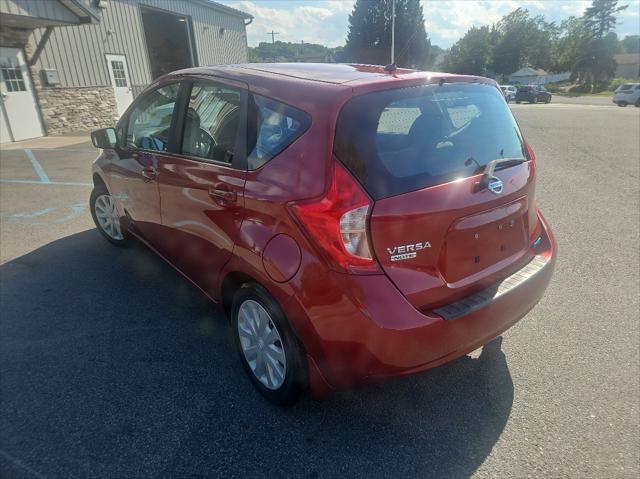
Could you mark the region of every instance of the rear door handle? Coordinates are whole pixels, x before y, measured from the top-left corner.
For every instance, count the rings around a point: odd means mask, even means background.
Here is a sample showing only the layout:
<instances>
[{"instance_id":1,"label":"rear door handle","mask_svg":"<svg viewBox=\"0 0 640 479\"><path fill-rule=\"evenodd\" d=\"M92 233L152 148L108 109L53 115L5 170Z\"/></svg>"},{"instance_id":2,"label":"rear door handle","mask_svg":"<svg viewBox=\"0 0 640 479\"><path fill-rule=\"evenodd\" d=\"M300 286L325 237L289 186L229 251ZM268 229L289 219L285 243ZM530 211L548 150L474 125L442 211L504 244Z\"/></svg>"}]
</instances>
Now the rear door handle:
<instances>
[{"instance_id":1,"label":"rear door handle","mask_svg":"<svg viewBox=\"0 0 640 479\"><path fill-rule=\"evenodd\" d=\"M237 193L234 191L227 190L211 187L209 190L209 195L217 201L225 203L235 202L237 199Z\"/></svg>"},{"instance_id":2,"label":"rear door handle","mask_svg":"<svg viewBox=\"0 0 640 479\"><path fill-rule=\"evenodd\" d=\"M148 183L156 179L157 175L157 171L155 167L149 166L145 167L144 167L141 173L143 177L143 180Z\"/></svg>"}]
</instances>

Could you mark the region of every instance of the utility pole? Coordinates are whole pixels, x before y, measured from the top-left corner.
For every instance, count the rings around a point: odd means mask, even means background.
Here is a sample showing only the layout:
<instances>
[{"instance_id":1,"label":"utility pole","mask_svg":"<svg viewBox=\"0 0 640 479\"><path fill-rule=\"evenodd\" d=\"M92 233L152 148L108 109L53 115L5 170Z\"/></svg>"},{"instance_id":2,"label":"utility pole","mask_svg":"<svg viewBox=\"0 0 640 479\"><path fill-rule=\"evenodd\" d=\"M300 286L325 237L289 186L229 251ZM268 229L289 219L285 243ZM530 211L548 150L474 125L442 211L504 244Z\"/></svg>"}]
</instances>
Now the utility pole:
<instances>
[{"instance_id":1,"label":"utility pole","mask_svg":"<svg viewBox=\"0 0 640 479\"><path fill-rule=\"evenodd\" d=\"M395 0L392 0L392 19L391 40L391 60L390 64L393 65L395 62L395 54L394 56L395 50Z\"/></svg>"},{"instance_id":2,"label":"utility pole","mask_svg":"<svg viewBox=\"0 0 640 479\"><path fill-rule=\"evenodd\" d=\"M271 35L272 39L272 45L276 44L275 43L275 35L279 35L281 33L275 32L272 29L272 32L267 33L267 35Z\"/></svg>"}]
</instances>

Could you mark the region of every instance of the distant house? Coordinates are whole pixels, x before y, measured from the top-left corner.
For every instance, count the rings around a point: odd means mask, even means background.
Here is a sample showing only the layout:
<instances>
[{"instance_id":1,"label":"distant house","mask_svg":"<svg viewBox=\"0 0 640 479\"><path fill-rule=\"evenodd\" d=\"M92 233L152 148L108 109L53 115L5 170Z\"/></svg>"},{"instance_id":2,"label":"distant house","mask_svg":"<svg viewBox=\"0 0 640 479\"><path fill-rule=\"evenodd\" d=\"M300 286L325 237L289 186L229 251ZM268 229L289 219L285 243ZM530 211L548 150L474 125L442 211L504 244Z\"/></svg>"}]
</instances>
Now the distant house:
<instances>
[{"instance_id":1,"label":"distant house","mask_svg":"<svg viewBox=\"0 0 640 479\"><path fill-rule=\"evenodd\" d=\"M636 79L640 78L640 53L627 53L623 54L617 54L613 56L617 64L615 76L621 78Z\"/></svg>"},{"instance_id":2,"label":"distant house","mask_svg":"<svg viewBox=\"0 0 640 479\"><path fill-rule=\"evenodd\" d=\"M570 72L560 73L549 73L542 69L535 69L529 66L526 66L510 75L509 82L515 84L544 84L568 80L570 76Z\"/></svg>"}]
</instances>

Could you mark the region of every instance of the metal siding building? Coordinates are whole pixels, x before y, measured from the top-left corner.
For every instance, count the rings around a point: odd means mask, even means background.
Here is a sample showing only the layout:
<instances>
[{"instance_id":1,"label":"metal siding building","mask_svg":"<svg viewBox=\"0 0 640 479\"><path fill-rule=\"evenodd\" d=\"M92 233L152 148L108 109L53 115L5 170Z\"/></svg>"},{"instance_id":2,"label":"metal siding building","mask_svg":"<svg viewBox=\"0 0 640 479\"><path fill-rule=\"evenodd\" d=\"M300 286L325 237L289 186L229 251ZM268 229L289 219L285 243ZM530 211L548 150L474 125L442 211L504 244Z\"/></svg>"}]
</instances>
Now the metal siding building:
<instances>
[{"instance_id":1,"label":"metal siding building","mask_svg":"<svg viewBox=\"0 0 640 479\"><path fill-rule=\"evenodd\" d=\"M38 0L25 0L20 2L16 2L12 0L0 0L0 13L27 17L31 17L44 20L48 23L54 24L61 23L72 24L77 23L77 17L67 8L62 3Z\"/></svg>"},{"instance_id":2,"label":"metal siding building","mask_svg":"<svg viewBox=\"0 0 640 479\"><path fill-rule=\"evenodd\" d=\"M242 16L232 16L220 9L214 8L215 4L207 6L189 0L111 0L102 12L99 23L82 25L72 28L58 28L54 30L36 65L36 69L55 67L58 71L61 87L92 86L111 85L105 59L105 54L124 54L127 59L132 84L136 89L147 85L153 80L148 57L154 52L148 52L142 22L142 7L152 7L190 17L193 35L195 42L196 66L227 63L242 63L247 61L247 44L244 20ZM37 45L45 30L40 29L33 32L32 42ZM220 28L225 28L224 34L220 35Z\"/></svg>"},{"instance_id":3,"label":"metal siding building","mask_svg":"<svg viewBox=\"0 0 640 479\"><path fill-rule=\"evenodd\" d=\"M45 129L40 134L62 133L111 125L127 104L158 76L171 70L192 66L247 62L246 26L253 20L251 16L238 10L206 0L0 0L0 45L3 49L2 64L25 63L23 74L31 77L26 86L34 92L34 105ZM3 118L7 119L11 130L11 101L3 102Z\"/></svg>"}]
</instances>

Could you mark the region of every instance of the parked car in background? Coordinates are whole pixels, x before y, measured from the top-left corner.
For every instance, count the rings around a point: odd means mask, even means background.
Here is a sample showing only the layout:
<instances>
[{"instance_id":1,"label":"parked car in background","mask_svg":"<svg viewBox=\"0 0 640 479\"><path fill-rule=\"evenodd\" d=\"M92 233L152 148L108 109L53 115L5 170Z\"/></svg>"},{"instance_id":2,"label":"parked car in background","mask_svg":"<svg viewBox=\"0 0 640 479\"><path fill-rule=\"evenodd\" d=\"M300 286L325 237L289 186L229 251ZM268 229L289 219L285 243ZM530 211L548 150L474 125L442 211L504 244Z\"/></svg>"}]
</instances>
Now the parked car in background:
<instances>
[{"instance_id":1,"label":"parked car in background","mask_svg":"<svg viewBox=\"0 0 640 479\"><path fill-rule=\"evenodd\" d=\"M509 102L515 100L516 92L517 94L517 89L515 86L508 85L504 85L500 86L501 91L502 91L506 101Z\"/></svg>"},{"instance_id":2,"label":"parked car in background","mask_svg":"<svg viewBox=\"0 0 640 479\"><path fill-rule=\"evenodd\" d=\"M636 107L640 107L640 83L626 83L617 88L614 93L613 99L613 103L614 103L621 107L625 107L628 105L635 105Z\"/></svg>"},{"instance_id":3,"label":"parked car in background","mask_svg":"<svg viewBox=\"0 0 640 479\"><path fill-rule=\"evenodd\" d=\"M526 102L533 103L543 102L546 103L550 103L552 97L551 93L547 91L545 87L541 85L529 85L525 86L521 86L517 87L517 92L515 98L516 103Z\"/></svg>"},{"instance_id":4,"label":"parked car in background","mask_svg":"<svg viewBox=\"0 0 640 479\"><path fill-rule=\"evenodd\" d=\"M103 150L93 165L92 215L98 230L111 244L124 245L133 238L143 241L218 304L228 317L240 361L257 390L275 404L291 403L307 387L317 396L369 381L427 370L473 351L498 336L524 316L540 300L553 274L556 242L535 200L536 161L495 82L491 79L363 65L261 64L192 68L161 77L136 99L115 127L92 132L93 145Z\"/></svg>"}]
</instances>

